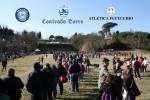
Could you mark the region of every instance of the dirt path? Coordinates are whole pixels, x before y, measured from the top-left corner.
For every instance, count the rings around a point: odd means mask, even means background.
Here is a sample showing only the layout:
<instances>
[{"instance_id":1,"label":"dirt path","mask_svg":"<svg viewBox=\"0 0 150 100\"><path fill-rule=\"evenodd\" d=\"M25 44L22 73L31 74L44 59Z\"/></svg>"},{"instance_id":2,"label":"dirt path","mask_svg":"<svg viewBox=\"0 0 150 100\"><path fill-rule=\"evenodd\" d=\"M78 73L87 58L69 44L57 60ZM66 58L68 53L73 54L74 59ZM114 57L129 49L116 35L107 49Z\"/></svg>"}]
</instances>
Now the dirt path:
<instances>
[{"instance_id":1,"label":"dirt path","mask_svg":"<svg viewBox=\"0 0 150 100\"><path fill-rule=\"evenodd\" d=\"M98 91L97 89L97 85L98 75L97 69L90 69L90 72L89 73L85 73L84 80L80 82L79 93L71 93L71 91L68 86L68 84L65 84L65 92L63 96L58 96L58 99L56 100L96 100Z\"/></svg>"}]
</instances>

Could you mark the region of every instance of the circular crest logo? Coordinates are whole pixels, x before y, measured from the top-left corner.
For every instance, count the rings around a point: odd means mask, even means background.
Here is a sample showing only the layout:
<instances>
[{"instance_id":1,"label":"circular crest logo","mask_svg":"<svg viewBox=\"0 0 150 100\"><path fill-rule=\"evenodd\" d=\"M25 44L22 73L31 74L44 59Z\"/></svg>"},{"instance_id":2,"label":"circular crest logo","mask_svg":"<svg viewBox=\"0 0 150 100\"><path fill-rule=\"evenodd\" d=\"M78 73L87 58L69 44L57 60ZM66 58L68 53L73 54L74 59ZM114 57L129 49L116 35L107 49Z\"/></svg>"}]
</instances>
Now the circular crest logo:
<instances>
[{"instance_id":1,"label":"circular crest logo","mask_svg":"<svg viewBox=\"0 0 150 100\"><path fill-rule=\"evenodd\" d=\"M25 8L20 8L16 11L15 15L16 19L20 22L24 22L28 20L30 16L30 15L29 11Z\"/></svg>"},{"instance_id":2,"label":"circular crest logo","mask_svg":"<svg viewBox=\"0 0 150 100\"><path fill-rule=\"evenodd\" d=\"M113 15L114 15L116 11L114 7L113 6L109 6L111 7L108 7L106 11L108 15L112 16Z\"/></svg>"},{"instance_id":3,"label":"circular crest logo","mask_svg":"<svg viewBox=\"0 0 150 100\"><path fill-rule=\"evenodd\" d=\"M59 13L61 17L67 17L69 12L68 8L65 6L64 6L59 9Z\"/></svg>"}]
</instances>

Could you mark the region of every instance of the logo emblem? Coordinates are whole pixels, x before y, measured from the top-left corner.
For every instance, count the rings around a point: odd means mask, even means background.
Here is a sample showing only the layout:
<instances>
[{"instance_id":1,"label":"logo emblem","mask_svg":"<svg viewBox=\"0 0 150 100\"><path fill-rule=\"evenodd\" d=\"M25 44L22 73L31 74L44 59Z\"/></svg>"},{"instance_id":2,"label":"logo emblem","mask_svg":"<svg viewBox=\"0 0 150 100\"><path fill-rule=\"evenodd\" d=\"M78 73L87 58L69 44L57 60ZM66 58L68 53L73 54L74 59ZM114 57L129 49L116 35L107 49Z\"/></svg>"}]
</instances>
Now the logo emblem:
<instances>
[{"instance_id":1,"label":"logo emblem","mask_svg":"<svg viewBox=\"0 0 150 100\"><path fill-rule=\"evenodd\" d=\"M110 6L112 7L108 7L106 11L108 15L112 16L113 15L114 15L116 11L114 7Z\"/></svg>"},{"instance_id":2,"label":"logo emblem","mask_svg":"<svg viewBox=\"0 0 150 100\"><path fill-rule=\"evenodd\" d=\"M64 6L59 9L59 13L61 17L67 17L69 12L68 8L65 6Z\"/></svg>"},{"instance_id":3,"label":"logo emblem","mask_svg":"<svg viewBox=\"0 0 150 100\"><path fill-rule=\"evenodd\" d=\"M15 15L16 19L20 22L24 22L28 20L30 16L29 11L25 8L20 8L16 11Z\"/></svg>"}]
</instances>

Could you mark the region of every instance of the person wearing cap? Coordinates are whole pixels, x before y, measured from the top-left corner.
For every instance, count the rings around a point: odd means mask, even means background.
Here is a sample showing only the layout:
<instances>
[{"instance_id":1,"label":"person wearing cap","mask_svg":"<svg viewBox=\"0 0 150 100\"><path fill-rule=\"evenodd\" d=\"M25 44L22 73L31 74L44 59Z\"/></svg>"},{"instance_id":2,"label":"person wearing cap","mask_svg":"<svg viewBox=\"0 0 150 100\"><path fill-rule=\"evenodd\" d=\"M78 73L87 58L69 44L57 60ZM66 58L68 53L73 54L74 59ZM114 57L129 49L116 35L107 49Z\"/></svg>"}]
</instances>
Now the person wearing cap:
<instances>
[{"instance_id":1,"label":"person wearing cap","mask_svg":"<svg viewBox=\"0 0 150 100\"><path fill-rule=\"evenodd\" d=\"M15 76L15 69L11 68L8 70L8 76L7 77L3 79L2 83L3 89L4 94L8 95L10 99L11 100L20 100L21 98L21 93L24 86L23 82L22 81L19 77Z\"/></svg>"},{"instance_id":2,"label":"person wearing cap","mask_svg":"<svg viewBox=\"0 0 150 100\"><path fill-rule=\"evenodd\" d=\"M99 73L98 86L99 90L101 86L101 85L105 80L106 78L109 74L108 69L109 63L109 59L105 58L103 59L103 63L99 68Z\"/></svg>"}]
</instances>

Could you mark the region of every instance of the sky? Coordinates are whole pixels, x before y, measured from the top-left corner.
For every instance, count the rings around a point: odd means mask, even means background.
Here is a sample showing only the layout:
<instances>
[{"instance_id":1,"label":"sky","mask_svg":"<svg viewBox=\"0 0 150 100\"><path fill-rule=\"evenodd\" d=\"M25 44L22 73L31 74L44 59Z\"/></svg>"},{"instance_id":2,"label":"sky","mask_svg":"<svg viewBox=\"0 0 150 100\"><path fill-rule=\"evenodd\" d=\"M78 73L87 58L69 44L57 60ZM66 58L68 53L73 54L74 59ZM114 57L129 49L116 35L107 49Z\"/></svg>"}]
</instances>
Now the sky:
<instances>
[{"instance_id":1,"label":"sky","mask_svg":"<svg viewBox=\"0 0 150 100\"><path fill-rule=\"evenodd\" d=\"M112 23L113 22L118 23L118 26L112 29L112 31L117 31L115 30L124 31L141 31L150 32L150 14L149 12L150 8L149 3L150 5L150 0L0 0L0 25L5 26L14 30L17 32L20 32L24 30L31 31L40 32L42 33L42 37L46 39L47 38L51 35L61 35L67 37L68 37L72 36L75 32L80 33L89 34L87 33L96 32L102 30L102 25L107 22L111 22L109 21L105 20L97 20L93 21L89 20L89 17L93 16L98 17L108 16L107 12L106 14L106 9L109 7L114 7L115 9L115 15L113 15L113 17L128 16L126 17L130 16L134 18L133 20L121 20L117 21L115 20L111 20ZM70 23L62 24L43 24L42 21L43 19L50 20L54 19L55 20L65 19L79 20L83 20L83 24L68 24ZM18 8L25 8L29 10L30 15L29 19L25 22L20 22L16 19L15 14ZM67 17L61 17L59 13L60 8L61 8L65 5L68 9L69 12Z\"/></svg>"}]
</instances>

